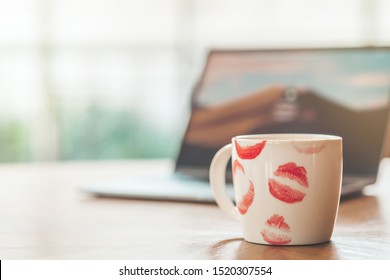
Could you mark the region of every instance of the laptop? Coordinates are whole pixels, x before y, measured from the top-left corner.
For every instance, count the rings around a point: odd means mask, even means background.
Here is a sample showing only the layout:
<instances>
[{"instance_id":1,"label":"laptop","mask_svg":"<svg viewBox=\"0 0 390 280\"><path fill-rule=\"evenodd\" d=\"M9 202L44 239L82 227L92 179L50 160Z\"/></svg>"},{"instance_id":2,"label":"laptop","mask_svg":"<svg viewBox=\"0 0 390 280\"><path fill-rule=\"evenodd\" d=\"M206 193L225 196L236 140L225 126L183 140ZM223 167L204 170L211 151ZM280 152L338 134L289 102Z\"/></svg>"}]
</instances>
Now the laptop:
<instances>
[{"instance_id":1,"label":"laptop","mask_svg":"<svg viewBox=\"0 0 390 280\"><path fill-rule=\"evenodd\" d=\"M264 50L213 50L209 52L202 74L193 91L191 99L191 113L175 163L175 169L168 176L134 176L113 181L92 183L83 187L84 191L100 196L109 196L133 198L201 202L215 202L208 181L208 171L212 158L219 148L230 142L231 136L247 134L278 133L315 133L340 135L343 139L343 155L344 161L342 198L361 192L364 186L375 183L381 159L390 156L390 48L356 48L296 49ZM232 187L228 187L229 194L234 197ZM231 175L228 171L226 180L231 181Z\"/></svg>"}]
</instances>

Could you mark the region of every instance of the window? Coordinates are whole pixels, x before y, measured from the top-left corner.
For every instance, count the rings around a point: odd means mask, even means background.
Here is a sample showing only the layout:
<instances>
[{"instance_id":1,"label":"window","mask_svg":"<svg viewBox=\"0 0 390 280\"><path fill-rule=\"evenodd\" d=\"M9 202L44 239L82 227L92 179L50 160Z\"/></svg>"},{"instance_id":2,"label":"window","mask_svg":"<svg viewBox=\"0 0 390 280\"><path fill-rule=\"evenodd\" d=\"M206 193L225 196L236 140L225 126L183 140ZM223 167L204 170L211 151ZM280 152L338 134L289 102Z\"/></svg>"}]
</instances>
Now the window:
<instances>
[{"instance_id":1,"label":"window","mask_svg":"<svg viewBox=\"0 0 390 280\"><path fill-rule=\"evenodd\" d=\"M314 1L301 0L121 0L1 0L0 5L0 161L58 160L148 157L175 157L186 122L189 106L189 96L202 66L207 49L214 47L267 48L271 47L385 44L390 42L389 2L384 0L329 0Z\"/></svg>"}]
</instances>

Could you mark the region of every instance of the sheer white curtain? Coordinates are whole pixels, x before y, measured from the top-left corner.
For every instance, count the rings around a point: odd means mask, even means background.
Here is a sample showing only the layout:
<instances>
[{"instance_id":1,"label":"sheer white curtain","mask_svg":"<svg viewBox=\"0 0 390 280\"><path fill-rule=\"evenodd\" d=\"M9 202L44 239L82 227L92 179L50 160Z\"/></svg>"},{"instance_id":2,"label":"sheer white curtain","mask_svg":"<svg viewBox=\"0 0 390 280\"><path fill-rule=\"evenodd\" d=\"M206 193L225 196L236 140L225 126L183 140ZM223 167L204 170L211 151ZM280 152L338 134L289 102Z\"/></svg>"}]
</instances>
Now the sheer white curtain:
<instances>
[{"instance_id":1,"label":"sheer white curtain","mask_svg":"<svg viewBox=\"0 0 390 280\"><path fill-rule=\"evenodd\" d=\"M0 161L32 160L83 159L134 157L174 156L186 121L189 94L204 61L204 56L209 48L250 48L371 45L390 44L390 1L380 0L185 0L0 0Z\"/></svg>"}]
</instances>

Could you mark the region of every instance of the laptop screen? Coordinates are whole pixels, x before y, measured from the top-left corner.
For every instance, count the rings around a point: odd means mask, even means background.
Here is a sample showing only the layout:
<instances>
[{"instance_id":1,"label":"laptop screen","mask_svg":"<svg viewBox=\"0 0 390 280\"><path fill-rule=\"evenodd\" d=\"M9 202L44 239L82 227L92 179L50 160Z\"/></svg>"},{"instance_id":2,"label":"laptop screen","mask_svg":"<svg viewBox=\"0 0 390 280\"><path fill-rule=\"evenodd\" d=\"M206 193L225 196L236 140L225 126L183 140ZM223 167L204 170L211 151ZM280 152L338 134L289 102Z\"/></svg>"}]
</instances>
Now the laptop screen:
<instances>
[{"instance_id":1,"label":"laptop screen","mask_svg":"<svg viewBox=\"0 0 390 280\"><path fill-rule=\"evenodd\" d=\"M193 94L191 115L175 168L179 171L204 169L203 174L189 173L198 177L207 177L207 171L214 155L219 148L230 142L232 136L246 134L271 133L318 133L339 135L343 137L344 161L344 174L376 175L379 163L384 139L389 107L390 79L390 48L356 48L352 49L326 49L249 51L211 51L201 78Z\"/></svg>"}]
</instances>

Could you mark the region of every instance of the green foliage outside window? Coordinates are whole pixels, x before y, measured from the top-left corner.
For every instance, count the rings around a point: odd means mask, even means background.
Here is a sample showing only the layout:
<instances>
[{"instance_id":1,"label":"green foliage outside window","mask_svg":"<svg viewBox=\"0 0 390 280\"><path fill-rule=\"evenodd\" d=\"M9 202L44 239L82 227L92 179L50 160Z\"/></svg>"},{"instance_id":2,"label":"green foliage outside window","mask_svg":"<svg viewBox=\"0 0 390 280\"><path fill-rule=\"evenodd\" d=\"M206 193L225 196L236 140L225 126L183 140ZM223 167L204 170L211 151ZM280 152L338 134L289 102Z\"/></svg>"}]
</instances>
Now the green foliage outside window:
<instances>
[{"instance_id":1,"label":"green foliage outside window","mask_svg":"<svg viewBox=\"0 0 390 280\"><path fill-rule=\"evenodd\" d=\"M144 121L140 114L127 109L109 108L92 101L85 109L76 110L70 106L59 106L55 116L58 136L56 160L89 160L112 159L145 158L173 158L176 154L180 139L178 135L174 135L161 128L153 126ZM32 132L27 121L8 121L0 120L0 162L10 162L35 161L31 140Z\"/></svg>"}]
</instances>

